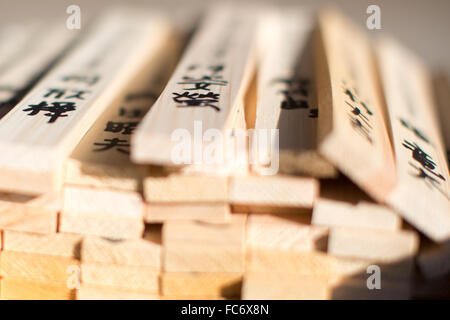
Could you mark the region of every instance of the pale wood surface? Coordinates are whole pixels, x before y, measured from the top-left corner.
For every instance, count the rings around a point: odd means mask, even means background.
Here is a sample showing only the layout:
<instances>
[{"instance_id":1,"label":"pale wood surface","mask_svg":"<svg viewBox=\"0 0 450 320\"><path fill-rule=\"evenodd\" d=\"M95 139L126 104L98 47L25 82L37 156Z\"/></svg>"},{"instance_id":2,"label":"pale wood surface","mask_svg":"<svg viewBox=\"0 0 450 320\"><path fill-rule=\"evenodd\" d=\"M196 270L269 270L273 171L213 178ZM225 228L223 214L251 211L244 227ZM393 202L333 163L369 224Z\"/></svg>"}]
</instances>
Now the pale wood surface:
<instances>
[{"instance_id":1,"label":"pale wood surface","mask_svg":"<svg viewBox=\"0 0 450 320\"><path fill-rule=\"evenodd\" d=\"M81 262L81 283L93 286L101 286L125 289L125 290L140 291L151 293L158 293L159 287L159 280L160 270L151 267L106 264L96 263L87 263Z\"/></svg>"},{"instance_id":2,"label":"pale wood surface","mask_svg":"<svg viewBox=\"0 0 450 320\"><path fill-rule=\"evenodd\" d=\"M432 95L431 78L423 64L412 54L391 39L385 38L378 43L378 60L392 132L392 137L396 158L398 182L395 188L386 200L412 225L436 242L442 242L450 239L450 178L444 148Z\"/></svg>"},{"instance_id":3,"label":"pale wood surface","mask_svg":"<svg viewBox=\"0 0 450 320\"><path fill-rule=\"evenodd\" d=\"M245 234L245 223L246 219L245 215L233 214L230 223L226 224L211 224L193 221L172 221L166 222L163 226L163 249L164 255L163 260L165 272L244 272L245 248L244 238Z\"/></svg>"},{"instance_id":4,"label":"pale wood surface","mask_svg":"<svg viewBox=\"0 0 450 320\"><path fill-rule=\"evenodd\" d=\"M42 281L23 279L5 278L1 280L1 297L8 300L73 300L75 297L75 292L67 288L65 284Z\"/></svg>"},{"instance_id":5,"label":"pale wood surface","mask_svg":"<svg viewBox=\"0 0 450 320\"><path fill-rule=\"evenodd\" d=\"M320 196L314 204L312 219L311 224L333 227L344 227L365 228L377 230L388 230L390 231L399 230L402 224L401 219L396 212L384 205L377 204L370 200L371 199L352 183L345 179L337 179L333 180L321 181L320 192Z\"/></svg>"},{"instance_id":6,"label":"pale wood surface","mask_svg":"<svg viewBox=\"0 0 450 320\"><path fill-rule=\"evenodd\" d=\"M80 289L76 290L76 300L158 300L158 294L145 292L138 292L116 288L97 286L81 285Z\"/></svg>"},{"instance_id":7,"label":"pale wood surface","mask_svg":"<svg viewBox=\"0 0 450 320\"><path fill-rule=\"evenodd\" d=\"M203 202L228 202L228 179L224 177L193 174L185 174L182 172L167 172L162 169L155 168L150 171L151 175L146 177L144 181L144 197L146 202L168 203Z\"/></svg>"},{"instance_id":8,"label":"pale wood surface","mask_svg":"<svg viewBox=\"0 0 450 320\"><path fill-rule=\"evenodd\" d=\"M254 37L256 30L256 17L254 13L244 10L237 12L231 8L224 6L213 9L207 15L184 54L174 73L163 92L138 128L132 139L132 158L137 162L164 165L176 165L172 158L172 153L179 142L172 139L172 133L177 129L182 129L191 136L191 142L201 143L203 138L194 132L194 120L201 121L203 133L210 128L219 130L227 141L235 141L227 129L240 128L245 128L243 104L245 92L251 79L255 62L254 55ZM186 103L173 101L177 94L218 94L217 102L210 104L206 102L196 107L190 106ZM212 171L218 173L222 167L226 173L240 165L227 160L220 164L204 164L199 166L202 171L212 167L217 169ZM213 83L207 88L200 89L183 77L189 77L200 79L205 76L212 77ZM213 143L204 142L202 151ZM210 68L222 66L216 72ZM195 148L192 144L188 151L193 152ZM219 80L227 83L217 84ZM229 149L227 145L225 152Z\"/></svg>"},{"instance_id":9,"label":"pale wood surface","mask_svg":"<svg viewBox=\"0 0 450 320\"><path fill-rule=\"evenodd\" d=\"M328 241L328 254L345 257L356 258L386 262L396 262L414 257L418 253L419 239L417 233L410 231L385 231L339 227L330 229Z\"/></svg>"},{"instance_id":10,"label":"pale wood surface","mask_svg":"<svg viewBox=\"0 0 450 320\"><path fill-rule=\"evenodd\" d=\"M152 267L157 270L161 269L162 248L160 238L160 234L156 235L158 239L154 239L155 235L150 235L146 232L143 239L132 239L117 241L112 241L107 239L91 236L85 237L81 245L81 261L84 263L98 263L118 265L141 266ZM157 230L150 230L148 233L161 233Z\"/></svg>"},{"instance_id":11,"label":"pale wood surface","mask_svg":"<svg viewBox=\"0 0 450 320\"><path fill-rule=\"evenodd\" d=\"M311 12L299 9L286 9L267 12L262 16L259 34L259 54L256 116L254 128L257 135L262 134L262 130L279 129L278 136L265 138L269 140L266 144L259 142L255 139L251 141L261 157L256 159L258 163L253 168L257 173L265 168L264 162L269 162L272 156L273 147L279 147L279 168L282 173L298 173L322 177L328 177L337 175L335 168L317 153L317 119L316 115L317 107L313 77L312 62L312 46L311 39L313 26Z\"/></svg>"},{"instance_id":12,"label":"pale wood surface","mask_svg":"<svg viewBox=\"0 0 450 320\"><path fill-rule=\"evenodd\" d=\"M435 98L436 104L438 111L438 118L446 150L446 154L448 163L450 166L450 126L447 124L450 123L450 85L449 78L442 73L433 75L433 79Z\"/></svg>"},{"instance_id":13,"label":"pale wood surface","mask_svg":"<svg viewBox=\"0 0 450 320\"><path fill-rule=\"evenodd\" d=\"M59 194L52 193L39 196L29 196L17 194L4 193L0 193L0 229L11 230L44 234L51 234L57 232L57 215L61 208L61 198Z\"/></svg>"},{"instance_id":14,"label":"pale wood surface","mask_svg":"<svg viewBox=\"0 0 450 320\"><path fill-rule=\"evenodd\" d=\"M161 288L163 296L175 296L179 295L192 296L206 296L239 297L241 291L242 273L223 273L219 272L215 273L211 272L212 273L173 273L170 272L161 274Z\"/></svg>"},{"instance_id":15,"label":"pale wood surface","mask_svg":"<svg viewBox=\"0 0 450 320\"><path fill-rule=\"evenodd\" d=\"M144 220L148 223L160 223L172 220L195 220L199 221L223 223L230 221L230 207L228 203L150 203L145 204L144 215Z\"/></svg>"},{"instance_id":16,"label":"pale wood surface","mask_svg":"<svg viewBox=\"0 0 450 320\"><path fill-rule=\"evenodd\" d=\"M319 17L319 32L317 36L315 49L317 84L319 108L319 151L341 171L365 191L377 200L382 201L394 186L396 179L393 156L388 134L384 120L382 100L370 44L368 38L359 30L336 11L329 10L321 13Z\"/></svg>"},{"instance_id":17,"label":"pale wood surface","mask_svg":"<svg viewBox=\"0 0 450 320\"><path fill-rule=\"evenodd\" d=\"M230 203L238 205L263 205L281 207L290 207L311 208L318 194L319 188L318 182L315 178L299 177L294 177L285 175L269 176L264 176L251 175L247 176L238 176L230 178Z\"/></svg>"},{"instance_id":18,"label":"pale wood surface","mask_svg":"<svg viewBox=\"0 0 450 320\"><path fill-rule=\"evenodd\" d=\"M5 230L3 233L3 250L8 251L20 252L58 256L73 258L79 258L79 248L82 238L80 235L57 233L50 235L45 235Z\"/></svg>"},{"instance_id":19,"label":"pale wood surface","mask_svg":"<svg viewBox=\"0 0 450 320\"><path fill-rule=\"evenodd\" d=\"M100 189L85 187L65 186L63 191L63 207L60 216L59 232L63 232L93 235L116 239L141 238L144 230L143 213L143 202L139 193L109 189Z\"/></svg>"},{"instance_id":20,"label":"pale wood surface","mask_svg":"<svg viewBox=\"0 0 450 320\"><path fill-rule=\"evenodd\" d=\"M0 162L0 189L7 191L36 194L41 194L58 188L62 182L63 162L96 119L116 97L122 88L144 64L153 53L155 44L165 39L166 27L164 20L155 16L122 13L107 16L84 38L82 42L34 87L21 102L2 119L0 129L1 134L0 149L4 155ZM44 114L37 109L41 102L47 103L49 108L55 108L57 102L65 111L62 117L54 118L53 109ZM84 82L73 81L73 75L99 80L90 85ZM53 93L51 89L64 90ZM81 96L74 97L82 91ZM34 116L29 115L35 112Z\"/></svg>"},{"instance_id":21,"label":"pale wood surface","mask_svg":"<svg viewBox=\"0 0 450 320\"><path fill-rule=\"evenodd\" d=\"M0 117L10 110L14 105L10 103L28 87L37 78L63 53L78 34L76 30L71 31L66 28L61 28L63 21L47 23L32 19L31 21L23 21L19 24L7 25L2 27L0 54L2 60L0 63L0 105L5 104L0 111Z\"/></svg>"},{"instance_id":22,"label":"pale wood surface","mask_svg":"<svg viewBox=\"0 0 450 320\"><path fill-rule=\"evenodd\" d=\"M37 254L19 252L3 251L0 254L0 266L1 276L4 278L14 278L34 280L54 282L60 283L65 285L70 275L68 267L78 266L80 262L76 259L67 257Z\"/></svg>"}]
</instances>

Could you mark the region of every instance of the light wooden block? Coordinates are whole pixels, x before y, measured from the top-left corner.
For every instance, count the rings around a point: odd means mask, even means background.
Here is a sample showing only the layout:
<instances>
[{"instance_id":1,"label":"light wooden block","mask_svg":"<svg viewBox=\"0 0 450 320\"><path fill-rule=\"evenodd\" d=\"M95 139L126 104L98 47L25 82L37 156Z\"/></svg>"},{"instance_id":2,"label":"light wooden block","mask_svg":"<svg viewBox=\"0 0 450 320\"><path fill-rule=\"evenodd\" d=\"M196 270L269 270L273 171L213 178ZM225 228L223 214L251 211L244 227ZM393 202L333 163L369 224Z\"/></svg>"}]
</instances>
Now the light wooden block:
<instances>
[{"instance_id":1,"label":"light wooden block","mask_svg":"<svg viewBox=\"0 0 450 320\"><path fill-rule=\"evenodd\" d=\"M64 186L63 207L60 216L60 223L59 228L60 232L75 233L80 234L93 235L116 239L141 238L144 230L143 213L143 202L139 193L133 192L129 192L109 189L99 189L84 187Z\"/></svg>"},{"instance_id":2,"label":"light wooden block","mask_svg":"<svg viewBox=\"0 0 450 320\"><path fill-rule=\"evenodd\" d=\"M427 280L431 279L435 279L449 274L450 270L450 245L448 244L441 245L435 244L426 244L421 250L417 258L417 263L419 267L421 272Z\"/></svg>"},{"instance_id":3,"label":"light wooden block","mask_svg":"<svg viewBox=\"0 0 450 320\"><path fill-rule=\"evenodd\" d=\"M396 183L394 160L384 116L382 93L379 86L376 69L373 62L372 49L368 37L338 12L333 10L325 10L319 14L319 31L315 40L315 56L319 117L318 137L319 141L319 152L362 189L378 201L383 201Z\"/></svg>"},{"instance_id":4,"label":"light wooden block","mask_svg":"<svg viewBox=\"0 0 450 320\"><path fill-rule=\"evenodd\" d=\"M145 222L150 223L161 223L172 220L195 220L199 221L223 223L228 222L231 215L229 203L212 203L177 203L173 204L169 203L149 203L145 204L144 217Z\"/></svg>"},{"instance_id":5,"label":"light wooden block","mask_svg":"<svg viewBox=\"0 0 450 320\"><path fill-rule=\"evenodd\" d=\"M282 207L307 208L311 208L318 194L319 188L317 179L312 178L284 176L241 176L231 177L230 186L230 202L234 205L252 205Z\"/></svg>"},{"instance_id":6,"label":"light wooden block","mask_svg":"<svg viewBox=\"0 0 450 320\"><path fill-rule=\"evenodd\" d=\"M144 181L144 193L145 201L151 203L183 203L214 202L219 202L223 203L228 201L228 179L224 177L201 175L196 175L172 173L167 174L154 170L152 176L147 176Z\"/></svg>"},{"instance_id":7,"label":"light wooden block","mask_svg":"<svg viewBox=\"0 0 450 320\"><path fill-rule=\"evenodd\" d=\"M195 167L202 172L213 172L217 174L227 174L236 170L245 172L247 168L246 153L238 155L236 162L234 157L228 157L230 151L235 151L236 135L233 135L232 129L245 129L244 108L244 97L252 77L255 64L255 38L257 23L256 15L250 10L243 9L238 12L229 6L220 6L211 9L190 43L176 69L163 92L139 126L132 138L132 159L138 163L148 163L166 166L180 166L186 164L190 167ZM224 152L224 157L219 156L211 163L203 161L203 152L207 149L212 152L218 139L205 140L201 134L209 129L215 129L221 134L224 144L220 146ZM174 159L174 155L181 146L179 140L174 133L182 131L191 137L189 144L182 144L193 155L192 159ZM194 144L202 143L200 154ZM202 133L198 133L196 125L200 125ZM217 149L214 155L219 155Z\"/></svg>"},{"instance_id":8,"label":"light wooden block","mask_svg":"<svg viewBox=\"0 0 450 320\"><path fill-rule=\"evenodd\" d=\"M160 270L153 267L130 266L126 265L118 265L95 263L89 263L81 262L81 283L92 286L100 286L118 288L135 291L141 291L151 293L158 293L159 289L159 280Z\"/></svg>"},{"instance_id":9,"label":"light wooden block","mask_svg":"<svg viewBox=\"0 0 450 320\"><path fill-rule=\"evenodd\" d=\"M161 288L163 296L206 296L229 297L239 297L241 292L242 277L242 273L181 273L173 273L169 272L161 274Z\"/></svg>"},{"instance_id":10,"label":"light wooden block","mask_svg":"<svg viewBox=\"0 0 450 320\"><path fill-rule=\"evenodd\" d=\"M329 293L327 279L325 278L306 276L298 276L269 273L246 273L244 277L242 293L242 299L246 300L322 300L329 299Z\"/></svg>"},{"instance_id":11,"label":"light wooden block","mask_svg":"<svg viewBox=\"0 0 450 320\"><path fill-rule=\"evenodd\" d=\"M245 240L244 241L245 229L245 215L232 215L230 223L226 224L211 224L193 221L171 221L167 222L163 225L164 267L164 272L243 272L244 268Z\"/></svg>"},{"instance_id":12,"label":"light wooden block","mask_svg":"<svg viewBox=\"0 0 450 320\"><path fill-rule=\"evenodd\" d=\"M156 44L167 39L168 23L161 17L135 12L122 11L105 15L75 47L72 51L59 62L1 121L0 132L1 132L0 149L4 156L0 160L0 189L4 191L32 194L43 194L60 188L63 181L64 160L72 151L98 117L116 98L125 84L129 82L152 55Z\"/></svg>"},{"instance_id":13,"label":"light wooden block","mask_svg":"<svg viewBox=\"0 0 450 320\"><path fill-rule=\"evenodd\" d=\"M248 218L247 226L246 243L248 250L259 249L272 249L289 252L297 251L301 252L313 251L319 248L323 247L324 240L328 235L328 230L326 227L314 226L269 215L257 215L251 214Z\"/></svg>"},{"instance_id":14,"label":"light wooden block","mask_svg":"<svg viewBox=\"0 0 450 320\"><path fill-rule=\"evenodd\" d=\"M437 109L437 115L439 122L444 144L446 149L446 154L449 167L450 165L450 127L447 125L450 121L450 112L449 108L450 100L450 85L449 78L442 73L433 75L434 92Z\"/></svg>"},{"instance_id":15,"label":"light wooden block","mask_svg":"<svg viewBox=\"0 0 450 320\"><path fill-rule=\"evenodd\" d=\"M48 194L40 196L29 196L16 194L0 193L0 229L11 230L44 234L54 234L57 230L57 215L61 208L61 197L57 194Z\"/></svg>"},{"instance_id":16,"label":"light wooden block","mask_svg":"<svg viewBox=\"0 0 450 320\"><path fill-rule=\"evenodd\" d=\"M2 251L0 254L0 266L1 276L4 278L14 278L53 282L64 284L66 284L71 275L69 267L71 268L79 266L79 260L72 258L48 255L26 253L20 252Z\"/></svg>"},{"instance_id":17,"label":"light wooden block","mask_svg":"<svg viewBox=\"0 0 450 320\"><path fill-rule=\"evenodd\" d=\"M147 171L146 167L132 163L130 159L130 138L138 124L157 98L165 85L180 50L180 40L171 32L164 41L156 41L151 58L147 59L146 63L135 77L120 91L120 95L102 114L93 125L77 146L66 163L65 172L65 184L103 188L110 188L128 191L142 191L142 181ZM122 146L99 151L99 143L119 139Z\"/></svg>"},{"instance_id":18,"label":"light wooden block","mask_svg":"<svg viewBox=\"0 0 450 320\"><path fill-rule=\"evenodd\" d=\"M402 217L435 242L442 243L450 240L450 178L444 146L439 126L432 88L432 80L424 64L410 52L391 39L385 38L378 43L378 63L380 70L380 75L384 90L389 118L391 122L393 147L396 155L396 163L398 182L395 188L386 199L387 203L398 211Z\"/></svg>"},{"instance_id":19,"label":"light wooden block","mask_svg":"<svg viewBox=\"0 0 450 320\"><path fill-rule=\"evenodd\" d=\"M72 258L79 258L79 248L82 239L81 235L59 233L48 235L44 235L14 231L4 230L3 233L3 250L7 251L22 252L26 253L48 255Z\"/></svg>"},{"instance_id":20,"label":"light wooden block","mask_svg":"<svg viewBox=\"0 0 450 320\"><path fill-rule=\"evenodd\" d=\"M56 283L44 281L31 280L25 279L3 278L1 281L1 297L8 300L73 300L75 297L75 292L67 288L65 284Z\"/></svg>"},{"instance_id":21,"label":"light wooden block","mask_svg":"<svg viewBox=\"0 0 450 320\"><path fill-rule=\"evenodd\" d=\"M154 239L156 236L145 233L143 239L131 239L116 241L108 240L108 239L91 236L85 237L81 245L81 261L84 263L99 263L115 265L121 265L151 267L157 270L161 269L162 248L160 236L158 234L158 239ZM157 230L151 230L150 233L157 233Z\"/></svg>"},{"instance_id":22,"label":"light wooden block","mask_svg":"<svg viewBox=\"0 0 450 320\"><path fill-rule=\"evenodd\" d=\"M414 257L418 253L419 239L417 233L410 231L382 231L365 229L343 228L331 228L328 240L328 253L334 255L338 256L371 260L393 263Z\"/></svg>"},{"instance_id":23,"label":"light wooden block","mask_svg":"<svg viewBox=\"0 0 450 320\"><path fill-rule=\"evenodd\" d=\"M96 286L81 285L80 289L76 290L76 300L158 300L158 295L156 294L144 292L137 292L115 288Z\"/></svg>"}]
</instances>

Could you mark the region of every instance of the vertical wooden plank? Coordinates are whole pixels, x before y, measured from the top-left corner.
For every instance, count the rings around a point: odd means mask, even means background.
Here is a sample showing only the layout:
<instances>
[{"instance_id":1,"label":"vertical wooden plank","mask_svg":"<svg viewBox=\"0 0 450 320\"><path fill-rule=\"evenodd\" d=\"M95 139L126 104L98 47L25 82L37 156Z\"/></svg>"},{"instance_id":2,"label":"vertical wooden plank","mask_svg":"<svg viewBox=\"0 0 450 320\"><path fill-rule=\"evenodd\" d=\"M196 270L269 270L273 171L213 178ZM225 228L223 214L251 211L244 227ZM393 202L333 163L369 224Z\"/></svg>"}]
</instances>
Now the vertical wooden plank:
<instances>
[{"instance_id":1,"label":"vertical wooden plank","mask_svg":"<svg viewBox=\"0 0 450 320\"><path fill-rule=\"evenodd\" d=\"M255 156L253 170L257 172L265 171L265 167L273 165L274 157L278 155L273 153L279 151L279 170L283 173L298 173L321 177L331 177L337 174L333 166L317 153L317 123L318 111L313 78L312 55L312 33L313 23L310 11L299 9L285 9L265 12L261 19L259 34L256 117L254 127L256 137L250 140L254 148L250 150L259 154L249 154ZM278 129L278 136L268 134L270 129ZM270 141L259 140L265 138ZM264 161L270 165L263 165Z\"/></svg>"},{"instance_id":2,"label":"vertical wooden plank","mask_svg":"<svg viewBox=\"0 0 450 320\"><path fill-rule=\"evenodd\" d=\"M133 13L117 12L107 16L97 24L76 48L66 57L10 112L0 122L0 150L4 155L0 160L0 189L5 191L38 194L46 193L59 187L62 181L63 162L96 119L116 97L122 88L139 70L154 52L153 47L164 39L167 29L165 22L159 17Z\"/></svg>"},{"instance_id":3,"label":"vertical wooden plank","mask_svg":"<svg viewBox=\"0 0 450 320\"><path fill-rule=\"evenodd\" d=\"M375 67L369 41L364 34L337 12L333 11L324 11L319 17L319 36L316 43L316 62L317 84L319 107L319 150L324 156L361 188L378 201L383 201L396 182L394 163L390 142L384 119L380 89L377 80Z\"/></svg>"},{"instance_id":4,"label":"vertical wooden plank","mask_svg":"<svg viewBox=\"0 0 450 320\"><path fill-rule=\"evenodd\" d=\"M219 156L222 146L215 148L220 140L214 136L211 141L203 141L203 133L210 129L215 129L214 133L223 137L224 143L234 141L232 128L245 128L243 104L244 95L250 81L254 64L254 37L256 25L255 15L247 10L236 11L228 7L222 6L209 11L206 18L188 47L173 75L163 92L139 126L132 138L132 159L138 163L149 163L167 166L188 164L201 171L207 171L215 173L226 173L243 165L246 170L247 162L237 164L233 161ZM189 137L191 141L181 141L187 149L185 154L191 155L190 159L179 159L175 162L172 154L179 152L180 140L171 135L178 129ZM220 160L206 164L202 156L205 150L211 151ZM227 151L231 143L225 145L224 152L226 157Z\"/></svg>"},{"instance_id":5,"label":"vertical wooden plank","mask_svg":"<svg viewBox=\"0 0 450 320\"><path fill-rule=\"evenodd\" d=\"M425 67L418 59L405 49L390 39L385 38L378 43L378 59L392 132L392 138L395 152L398 183L387 199L388 203L393 207L410 223L430 238L436 242L442 242L450 240L450 212L449 173L432 94L431 79Z\"/></svg>"}]
</instances>

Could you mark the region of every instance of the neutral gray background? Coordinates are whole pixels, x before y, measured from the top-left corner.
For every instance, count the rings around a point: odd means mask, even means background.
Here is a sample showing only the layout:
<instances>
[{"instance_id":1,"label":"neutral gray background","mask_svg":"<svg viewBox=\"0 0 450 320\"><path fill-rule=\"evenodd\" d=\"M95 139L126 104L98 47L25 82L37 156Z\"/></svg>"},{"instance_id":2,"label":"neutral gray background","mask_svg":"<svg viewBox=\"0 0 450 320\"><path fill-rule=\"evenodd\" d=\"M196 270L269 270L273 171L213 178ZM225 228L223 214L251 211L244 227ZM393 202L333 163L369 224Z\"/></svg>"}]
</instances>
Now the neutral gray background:
<instances>
[{"instance_id":1,"label":"neutral gray background","mask_svg":"<svg viewBox=\"0 0 450 320\"><path fill-rule=\"evenodd\" d=\"M370 1L362 0L339 0L335 1L315 0L303 0L267 1L223 0L219 2L235 3L237 7L244 2L263 3L268 3L280 5L295 4L310 6L315 8L328 3L335 5L351 17L354 22L366 28L366 8L371 4L378 4L381 8L382 30L366 31L374 36L384 33L390 34L412 49L434 68L444 70L450 75L450 0L374 0ZM67 17L66 10L67 6L74 4L81 6L82 19L95 15L104 8L117 4L129 6L155 6L178 11L191 11L220 1L208 0L135 0L123 1L93 0L0 0L0 25L12 21L19 21L33 17L40 19L48 19L61 18L61 22Z\"/></svg>"}]
</instances>

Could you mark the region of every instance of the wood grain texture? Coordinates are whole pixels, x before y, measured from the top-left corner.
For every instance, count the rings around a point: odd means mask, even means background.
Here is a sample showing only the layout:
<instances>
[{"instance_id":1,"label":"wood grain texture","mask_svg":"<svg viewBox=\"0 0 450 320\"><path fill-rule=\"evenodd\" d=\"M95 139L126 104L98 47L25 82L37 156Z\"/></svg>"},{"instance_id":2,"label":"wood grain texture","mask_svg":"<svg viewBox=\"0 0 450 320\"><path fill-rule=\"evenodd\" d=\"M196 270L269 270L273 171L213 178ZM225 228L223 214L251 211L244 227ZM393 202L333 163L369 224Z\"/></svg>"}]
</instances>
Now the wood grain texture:
<instances>
[{"instance_id":1,"label":"wood grain texture","mask_svg":"<svg viewBox=\"0 0 450 320\"><path fill-rule=\"evenodd\" d=\"M150 203L145 204L144 215L144 220L148 223L161 223L172 220L194 220L208 222L224 223L230 221L230 207L228 203L159 203Z\"/></svg>"},{"instance_id":2,"label":"wood grain texture","mask_svg":"<svg viewBox=\"0 0 450 320\"><path fill-rule=\"evenodd\" d=\"M79 266L79 260L72 258L39 254L26 253L20 252L2 251L0 254L0 266L1 276L4 278L13 278L53 282L56 282L65 285L70 276L69 267Z\"/></svg>"},{"instance_id":3,"label":"wood grain texture","mask_svg":"<svg viewBox=\"0 0 450 320\"><path fill-rule=\"evenodd\" d=\"M85 187L65 186L63 194L63 207L60 216L59 232L93 235L115 239L141 238L144 230L143 211L143 202L139 193L133 192L129 192L110 189L100 189Z\"/></svg>"},{"instance_id":4,"label":"wood grain texture","mask_svg":"<svg viewBox=\"0 0 450 320\"><path fill-rule=\"evenodd\" d=\"M128 191L142 191L142 181L147 171L146 167L132 163L129 156L130 148L130 138L138 124L154 102L163 88L175 63L179 53L181 45L180 39L173 32L166 35L166 39L157 42L153 48L153 53L136 75L121 91L120 96L112 103L108 107L93 125L77 146L66 163L65 172L65 184L79 185L103 188L110 188ZM99 143L115 140L120 140L121 146L100 151Z\"/></svg>"},{"instance_id":5,"label":"wood grain texture","mask_svg":"<svg viewBox=\"0 0 450 320\"><path fill-rule=\"evenodd\" d=\"M169 272L161 274L161 288L163 296L178 296L182 295L189 296L203 296L233 297L235 298L240 296L243 273L185 273L173 273Z\"/></svg>"},{"instance_id":6,"label":"wood grain texture","mask_svg":"<svg viewBox=\"0 0 450 320\"><path fill-rule=\"evenodd\" d=\"M364 229L346 228L338 228L330 228L328 243L328 253L333 255L345 257L366 259L384 262L393 263L414 257L418 253L419 239L417 233L410 231L384 231Z\"/></svg>"},{"instance_id":7,"label":"wood grain texture","mask_svg":"<svg viewBox=\"0 0 450 320\"><path fill-rule=\"evenodd\" d=\"M6 114L14 105L17 101L42 74L46 72L49 66L53 64L68 48L79 33L75 30L70 30L58 27L64 21L54 22L40 22L36 20L23 21L19 24L2 26L0 54L2 61L0 64L0 117Z\"/></svg>"},{"instance_id":8,"label":"wood grain texture","mask_svg":"<svg viewBox=\"0 0 450 320\"><path fill-rule=\"evenodd\" d=\"M211 224L193 221L170 221L163 224L164 272L243 272L244 268L245 242L244 238L245 232L245 223L246 219L245 215L234 214L231 219L230 223L224 224Z\"/></svg>"},{"instance_id":9,"label":"wood grain texture","mask_svg":"<svg viewBox=\"0 0 450 320\"><path fill-rule=\"evenodd\" d=\"M56 256L72 258L79 258L79 248L82 238L80 235L58 233L50 235L44 235L6 230L3 233L3 250L8 251L21 252Z\"/></svg>"},{"instance_id":10,"label":"wood grain texture","mask_svg":"<svg viewBox=\"0 0 450 320\"><path fill-rule=\"evenodd\" d=\"M75 297L75 292L67 288L66 284L55 283L46 281L42 281L23 279L5 278L1 280L1 297L8 300L73 300Z\"/></svg>"},{"instance_id":11,"label":"wood grain texture","mask_svg":"<svg viewBox=\"0 0 450 320\"><path fill-rule=\"evenodd\" d=\"M202 152L213 145L213 141L204 141L202 134L209 129L217 129L229 145L222 146L226 156L235 139L230 129L245 128L245 123L243 106L245 93L251 79L255 63L254 54L254 37L256 30L256 16L247 10L236 11L226 6L219 6L209 12L191 42L163 92L138 128L132 139L132 159L137 162L172 166L185 164L203 171L218 173L227 173L242 166L247 167L247 162L237 163L227 158L222 158L223 162L205 163L182 161L174 162L173 155L180 143L178 137L172 136L176 129L182 130L191 137L189 152L197 152L194 144L203 143ZM194 129L196 123L201 125L200 136ZM213 81L206 87L202 84L208 77ZM177 95L194 95L193 99ZM201 96L210 94L211 98Z\"/></svg>"},{"instance_id":12,"label":"wood grain texture","mask_svg":"<svg viewBox=\"0 0 450 320\"><path fill-rule=\"evenodd\" d=\"M91 236L85 237L81 245L81 261L84 263L99 263L115 265L121 265L151 267L159 271L162 265L161 261L162 255L161 234L156 230L145 231L143 239L133 239L114 241L102 238Z\"/></svg>"},{"instance_id":13,"label":"wood grain texture","mask_svg":"<svg viewBox=\"0 0 450 320\"><path fill-rule=\"evenodd\" d=\"M134 291L141 291L151 293L158 293L159 289L159 280L160 270L150 267L105 264L99 263L87 263L81 262L81 283L92 286L101 286L117 288Z\"/></svg>"},{"instance_id":14,"label":"wood grain texture","mask_svg":"<svg viewBox=\"0 0 450 320\"><path fill-rule=\"evenodd\" d=\"M276 155L272 152L279 152L279 169L281 173L305 174L323 178L336 176L337 172L334 167L317 153L317 103L313 81L311 36L313 27L311 13L300 9L294 10L281 9L263 13L261 20L261 26L259 32L259 60L258 65L256 117L254 126L256 135L263 135L264 130L278 129L278 136L265 136L270 141L266 144L256 139L251 139L252 147L259 151L253 170L257 172L267 170L265 163L274 164L270 160Z\"/></svg>"},{"instance_id":15,"label":"wood grain texture","mask_svg":"<svg viewBox=\"0 0 450 320\"><path fill-rule=\"evenodd\" d=\"M447 125L450 121L450 85L449 78L442 74L433 74L433 80L435 99L438 112L437 113L440 126L446 151L447 160L450 167L450 127Z\"/></svg>"},{"instance_id":16,"label":"wood grain texture","mask_svg":"<svg viewBox=\"0 0 450 320\"><path fill-rule=\"evenodd\" d=\"M314 204L312 219L311 224L333 227L349 227L367 229L391 231L400 230L402 223L401 219L396 212L384 205L376 204L356 186L347 180L343 179L337 179L333 180L321 181L320 192L320 196Z\"/></svg>"},{"instance_id":17,"label":"wood grain texture","mask_svg":"<svg viewBox=\"0 0 450 320\"><path fill-rule=\"evenodd\" d=\"M444 242L450 239L450 178L446 158L444 145L440 131L435 106L432 95L432 85L431 78L422 62L399 44L390 39L385 38L378 43L378 62L385 95L388 113L392 129L392 137L396 158L396 163L398 182L395 188L388 196L387 202L399 212L405 220L436 242Z\"/></svg>"},{"instance_id":18,"label":"wood grain texture","mask_svg":"<svg viewBox=\"0 0 450 320\"><path fill-rule=\"evenodd\" d=\"M122 87L131 79L153 53L154 44L164 40L167 28L162 18L134 13L123 12L107 15L77 46L71 53L58 63L1 121L0 130L1 134L0 149L4 155L0 162L0 189L9 192L40 194L54 190L61 186L64 160L98 117L116 98Z\"/></svg>"},{"instance_id":19,"label":"wood grain texture","mask_svg":"<svg viewBox=\"0 0 450 320\"><path fill-rule=\"evenodd\" d=\"M128 290L124 290L120 288L115 288L98 286L94 286L82 285L80 289L76 290L76 300L158 300L159 297L158 294L145 292L137 292Z\"/></svg>"},{"instance_id":20,"label":"wood grain texture","mask_svg":"<svg viewBox=\"0 0 450 320\"><path fill-rule=\"evenodd\" d=\"M317 88L319 111L319 150L321 154L360 187L378 201L383 201L394 186L396 179L393 156L384 117L380 90L370 44L366 36L336 11L329 10L321 13L319 17L319 31L316 37L315 51L316 61Z\"/></svg>"},{"instance_id":21,"label":"wood grain texture","mask_svg":"<svg viewBox=\"0 0 450 320\"><path fill-rule=\"evenodd\" d=\"M17 194L4 193L0 193L0 229L45 234L54 234L57 230L57 215L61 208L61 196L55 193L49 194L45 194L41 196L29 196Z\"/></svg>"},{"instance_id":22,"label":"wood grain texture","mask_svg":"<svg viewBox=\"0 0 450 320\"><path fill-rule=\"evenodd\" d=\"M230 178L230 203L234 205L248 205L303 208L311 208L318 194L319 188L318 181L313 178L301 177L294 177L285 175L269 176L262 176L252 175L250 176L238 176Z\"/></svg>"}]
</instances>

